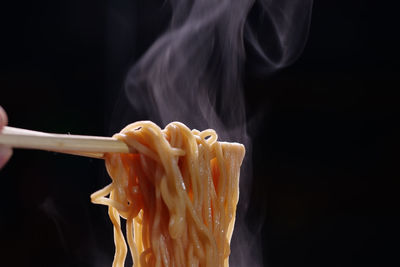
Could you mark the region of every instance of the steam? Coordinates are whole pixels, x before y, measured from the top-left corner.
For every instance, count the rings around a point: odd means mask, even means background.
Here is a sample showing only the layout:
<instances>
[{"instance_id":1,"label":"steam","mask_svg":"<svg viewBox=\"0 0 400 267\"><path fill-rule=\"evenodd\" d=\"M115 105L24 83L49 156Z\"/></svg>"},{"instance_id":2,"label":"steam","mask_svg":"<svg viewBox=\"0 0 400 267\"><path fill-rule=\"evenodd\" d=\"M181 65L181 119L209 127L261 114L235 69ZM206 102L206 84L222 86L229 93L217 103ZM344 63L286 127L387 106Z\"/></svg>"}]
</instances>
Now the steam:
<instances>
[{"instance_id":1,"label":"steam","mask_svg":"<svg viewBox=\"0 0 400 267\"><path fill-rule=\"evenodd\" d=\"M259 74L269 74L292 63L302 52L308 33L311 14L312 0L177 0L169 0L172 13L169 26L165 33L159 37L143 56L131 69L126 78L125 93L137 117L145 118L153 121L162 127L173 121L181 121L189 127L201 130L211 128L216 129L220 140L244 143L247 149L247 159L241 179L241 196L237 212L238 216L232 244L231 260L232 266L262 266L260 247L260 222L247 225L244 220L248 204L248 193L251 180L251 143L246 131L246 118L242 76L247 51L247 62L253 71Z\"/></svg>"},{"instance_id":2,"label":"steam","mask_svg":"<svg viewBox=\"0 0 400 267\"><path fill-rule=\"evenodd\" d=\"M254 56L252 71L262 74L269 74L279 69L287 66L291 64L301 55L307 40L311 18L313 0L261 0L255 2L254 6L245 27L245 39L248 46L249 54Z\"/></svg>"},{"instance_id":3,"label":"steam","mask_svg":"<svg viewBox=\"0 0 400 267\"><path fill-rule=\"evenodd\" d=\"M147 115L150 119L165 125L172 121L180 121L192 128L202 129L211 128L215 129L226 139L236 140L244 136L245 115L243 95L241 88L241 69L244 58L244 53L242 32L246 16L252 2L247 0L230 1L226 0L188 1L176 1L171 1L173 13L169 30L157 40L140 61L129 73L126 84L126 90L128 97L134 108Z\"/></svg>"}]
</instances>

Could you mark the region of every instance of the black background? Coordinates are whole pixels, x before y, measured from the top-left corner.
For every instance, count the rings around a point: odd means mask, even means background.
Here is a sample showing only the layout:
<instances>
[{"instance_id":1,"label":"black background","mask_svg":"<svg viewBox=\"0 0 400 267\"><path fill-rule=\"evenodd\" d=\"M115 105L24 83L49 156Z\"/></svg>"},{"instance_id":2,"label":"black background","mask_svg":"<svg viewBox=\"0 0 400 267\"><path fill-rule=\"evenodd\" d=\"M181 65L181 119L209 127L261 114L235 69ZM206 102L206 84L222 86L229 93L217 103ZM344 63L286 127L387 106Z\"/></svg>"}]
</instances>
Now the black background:
<instances>
[{"instance_id":1,"label":"black background","mask_svg":"<svg viewBox=\"0 0 400 267\"><path fill-rule=\"evenodd\" d=\"M315 1L309 38L303 54L295 64L268 77L262 77L246 71L245 91L249 117L257 117L260 121L248 129L254 141L254 182L249 222L260 216L264 218L262 230L264 266L399 266L399 238L398 233L399 219L398 194L399 179L398 156L399 147L398 104L400 44L398 7L374 1ZM7 111L11 126L51 132L108 136L122 127L126 121L111 121L126 72L165 27L166 11L162 1L74 1L15 1L1 6L0 95L0 103ZM2 211L0 217L0 254L3 266L111 266L113 251L112 230L104 207L90 204L89 195L109 182L101 161L41 151L15 150L12 159L0 173Z\"/></svg>"}]
</instances>

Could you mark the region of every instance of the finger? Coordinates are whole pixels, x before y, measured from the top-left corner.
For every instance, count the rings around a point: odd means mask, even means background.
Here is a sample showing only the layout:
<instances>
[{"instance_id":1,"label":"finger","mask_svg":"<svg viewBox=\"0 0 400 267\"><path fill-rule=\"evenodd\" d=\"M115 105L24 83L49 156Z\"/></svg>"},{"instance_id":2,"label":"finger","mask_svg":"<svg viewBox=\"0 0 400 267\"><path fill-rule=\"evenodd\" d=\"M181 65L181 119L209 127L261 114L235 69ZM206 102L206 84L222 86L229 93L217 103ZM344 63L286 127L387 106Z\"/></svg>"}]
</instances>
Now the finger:
<instances>
[{"instance_id":1,"label":"finger","mask_svg":"<svg viewBox=\"0 0 400 267\"><path fill-rule=\"evenodd\" d=\"M6 125L8 124L8 120L7 115L3 108L0 105L0 130Z\"/></svg>"},{"instance_id":2,"label":"finger","mask_svg":"<svg viewBox=\"0 0 400 267\"><path fill-rule=\"evenodd\" d=\"M0 146L0 169L5 165L12 155L12 149L8 147Z\"/></svg>"}]
</instances>

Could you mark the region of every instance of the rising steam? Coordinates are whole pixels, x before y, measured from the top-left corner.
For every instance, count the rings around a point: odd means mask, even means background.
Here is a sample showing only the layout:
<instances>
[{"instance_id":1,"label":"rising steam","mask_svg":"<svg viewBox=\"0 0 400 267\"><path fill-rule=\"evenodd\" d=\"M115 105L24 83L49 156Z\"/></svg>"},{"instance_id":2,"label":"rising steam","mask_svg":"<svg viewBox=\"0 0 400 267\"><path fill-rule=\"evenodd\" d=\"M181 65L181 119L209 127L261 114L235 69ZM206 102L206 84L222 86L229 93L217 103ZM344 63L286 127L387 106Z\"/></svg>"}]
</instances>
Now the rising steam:
<instances>
[{"instance_id":1,"label":"rising steam","mask_svg":"<svg viewBox=\"0 0 400 267\"><path fill-rule=\"evenodd\" d=\"M251 179L250 156L250 142L246 132L246 118L242 84L242 73L247 54L252 70L262 74L268 74L293 62L301 53L307 37L311 13L312 0L169 0L172 12L169 26L165 33L159 37L143 56L131 69L126 78L125 92L135 112L145 118L156 122L162 127L172 121L181 121L189 127L201 130L209 128L215 129L219 135L220 140L241 142L247 146L247 164L241 178L241 195L232 247L231 266L262 266L259 235L254 228L258 228L260 224L245 225L244 220L248 203L248 191Z\"/></svg>"},{"instance_id":2,"label":"rising steam","mask_svg":"<svg viewBox=\"0 0 400 267\"><path fill-rule=\"evenodd\" d=\"M176 120L184 123L190 127L200 129L213 128L225 138L237 139L244 136L245 114L240 80L242 63L244 58L243 41L242 35L245 19L251 2L247 0L230 1L224 0L209 0L205 1L172 1L173 13L169 30L159 38L138 63L129 73L126 84L126 91L132 105L154 120L163 124Z\"/></svg>"}]
</instances>

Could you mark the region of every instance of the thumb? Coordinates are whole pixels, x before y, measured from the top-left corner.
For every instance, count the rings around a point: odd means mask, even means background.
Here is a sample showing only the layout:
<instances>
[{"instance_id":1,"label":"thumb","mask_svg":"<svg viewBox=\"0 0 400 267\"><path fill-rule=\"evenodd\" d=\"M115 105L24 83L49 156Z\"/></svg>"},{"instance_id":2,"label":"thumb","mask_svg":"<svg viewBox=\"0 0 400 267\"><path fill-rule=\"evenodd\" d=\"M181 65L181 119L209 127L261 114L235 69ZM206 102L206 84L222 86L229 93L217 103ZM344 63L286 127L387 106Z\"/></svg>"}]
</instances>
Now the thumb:
<instances>
[{"instance_id":1,"label":"thumb","mask_svg":"<svg viewBox=\"0 0 400 267\"><path fill-rule=\"evenodd\" d=\"M0 146L0 169L5 165L12 155L12 149L8 147Z\"/></svg>"}]
</instances>

